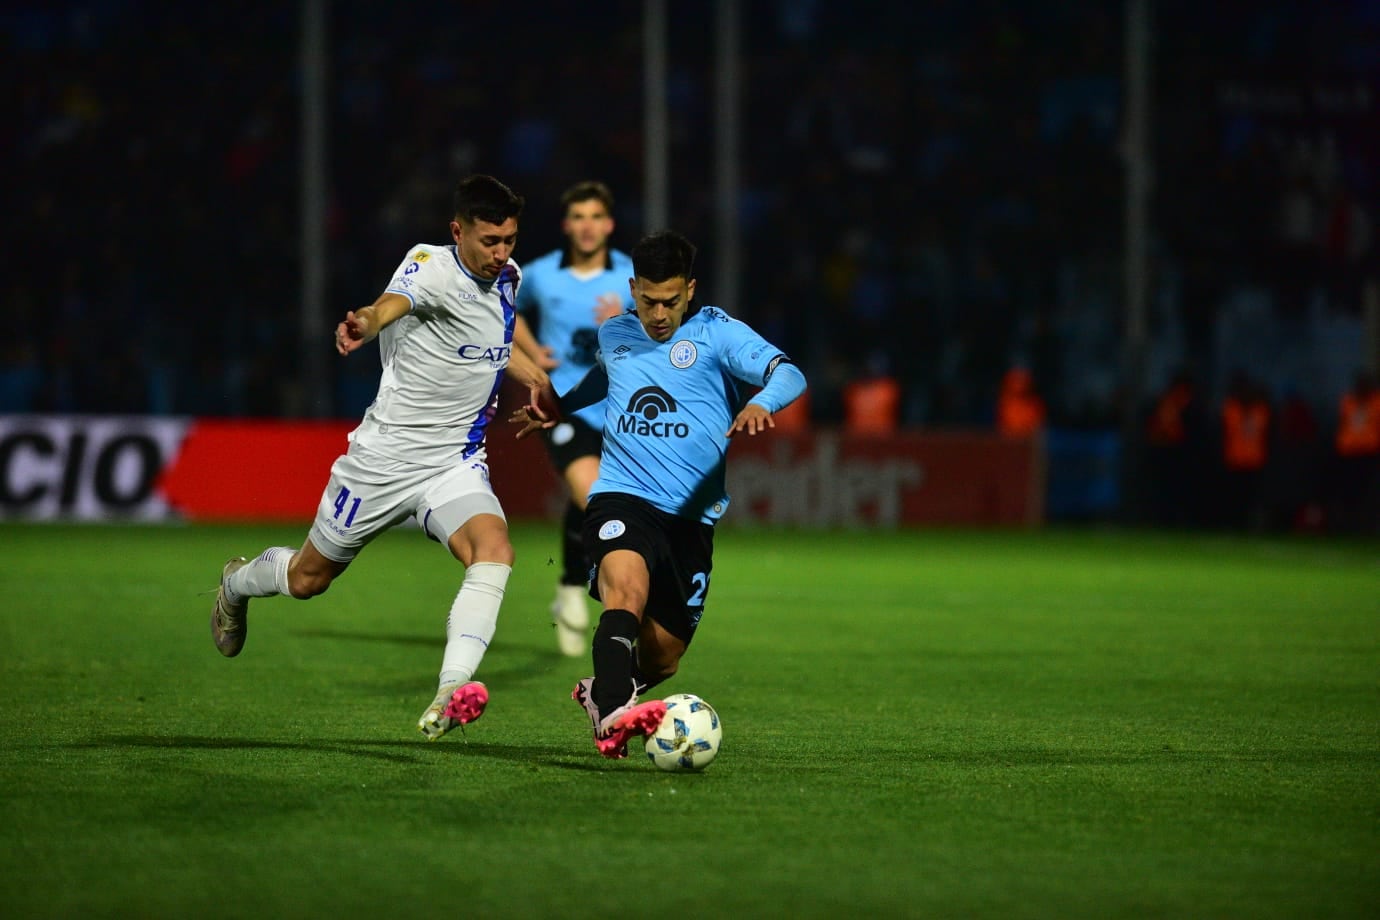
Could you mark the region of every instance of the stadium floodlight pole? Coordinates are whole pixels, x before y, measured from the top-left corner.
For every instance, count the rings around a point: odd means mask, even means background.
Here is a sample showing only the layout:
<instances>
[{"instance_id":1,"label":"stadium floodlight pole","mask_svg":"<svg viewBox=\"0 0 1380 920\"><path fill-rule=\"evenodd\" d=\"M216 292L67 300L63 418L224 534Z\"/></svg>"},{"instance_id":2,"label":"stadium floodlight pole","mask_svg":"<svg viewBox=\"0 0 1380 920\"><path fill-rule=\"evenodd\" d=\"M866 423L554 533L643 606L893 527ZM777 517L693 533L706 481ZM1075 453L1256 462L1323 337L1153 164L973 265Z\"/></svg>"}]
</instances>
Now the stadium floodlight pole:
<instances>
[{"instance_id":1,"label":"stadium floodlight pole","mask_svg":"<svg viewBox=\"0 0 1380 920\"><path fill-rule=\"evenodd\" d=\"M300 46L301 93L300 216L299 246L301 266L299 305L299 329L301 353L301 375L298 407L312 417L329 417L333 411L333 387L329 385L326 361L330 346L329 330L325 328L326 264L327 255L325 243L327 171L326 125L327 99L327 0L303 0L301 7L302 36Z\"/></svg>"},{"instance_id":2,"label":"stadium floodlight pole","mask_svg":"<svg viewBox=\"0 0 1380 920\"><path fill-rule=\"evenodd\" d=\"M643 232L651 232L669 227L669 182L668 155L669 137L667 107L667 15L666 0L645 0L643 9L644 143Z\"/></svg>"},{"instance_id":3,"label":"stadium floodlight pole","mask_svg":"<svg viewBox=\"0 0 1380 920\"><path fill-rule=\"evenodd\" d=\"M1366 348L1363 357L1363 367L1373 374L1380 374L1380 279L1372 278L1364 286L1362 294L1362 307L1364 320Z\"/></svg>"},{"instance_id":4,"label":"stadium floodlight pole","mask_svg":"<svg viewBox=\"0 0 1380 920\"><path fill-rule=\"evenodd\" d=\"M717 267L713 287L717 301L734 311L741 311L743 306L740 299L740 257L741 230L739 218L740 164L739 159L741 130L739 89L741 72L739 10L739 0L718 0L716 8L716 60L715 115L716 125L715 172L717 239L718 244L713 263Z\"/></svg>"},{"instance_id":5,"label":"stadium floodlight pole","mask_svg":"<svg viewBox=\"0 0 1380 920\"><path fill-rule=\"evenodd\" d=\"M1150 149L1151 63L1152 43L1151 0L1127 0L1125 7L1125 90L1122 150L1125 163L1124 260L1124 383L1123 427L1127 436L1134 432L1144 380L1147 327L1147 302L1150 292L1149 243L1149 200L1152 178L1152 153ZM1128 441L1124 446L1128 451L1132 445Z\"/></svg>"}]
</instances>

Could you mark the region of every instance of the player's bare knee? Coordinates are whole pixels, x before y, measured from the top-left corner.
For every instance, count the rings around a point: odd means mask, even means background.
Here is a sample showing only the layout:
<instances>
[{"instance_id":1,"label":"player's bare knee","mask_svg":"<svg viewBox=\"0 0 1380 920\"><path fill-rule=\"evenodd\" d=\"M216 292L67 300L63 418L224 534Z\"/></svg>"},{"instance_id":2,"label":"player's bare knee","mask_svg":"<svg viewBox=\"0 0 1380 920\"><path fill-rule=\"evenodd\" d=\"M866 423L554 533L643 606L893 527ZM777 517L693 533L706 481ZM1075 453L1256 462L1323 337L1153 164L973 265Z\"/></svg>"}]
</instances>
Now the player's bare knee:
<instances>
[{"instance_id":1,"label":"player's bare knee","mask_svg":"<svg viewBox=\"0 0 1380 920\"><path fill-rule=\"evenodd\" d=\"M504 564L511 568L515 561L515 551L511 543L506 540L480 549L476 554L476 561Z\"/></svg>"}]
</instances>

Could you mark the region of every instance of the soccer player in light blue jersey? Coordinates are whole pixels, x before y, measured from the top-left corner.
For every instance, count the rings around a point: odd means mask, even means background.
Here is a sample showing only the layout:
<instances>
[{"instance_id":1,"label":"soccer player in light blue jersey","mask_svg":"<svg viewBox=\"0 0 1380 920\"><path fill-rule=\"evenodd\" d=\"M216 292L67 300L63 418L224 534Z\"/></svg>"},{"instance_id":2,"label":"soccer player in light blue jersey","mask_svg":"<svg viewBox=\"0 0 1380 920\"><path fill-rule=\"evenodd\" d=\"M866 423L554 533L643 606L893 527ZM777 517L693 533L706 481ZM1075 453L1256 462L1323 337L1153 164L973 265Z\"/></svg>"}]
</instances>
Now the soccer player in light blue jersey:
<instances>
[{"instance_id":1,"label":"soccer player in light blue jersey","mask_svg":"<svg viewBox=\"0 0 1380 920\"><path fill-rule=\"evenodd\" d=\"M517 305L519 315L513 342L549 372L556 391L572 389L595 364L599 324L632 308L626 280L633 273L628 255L611 247L613 196L606 184L597 181L582 181L565 190L561 198L566 245L524 265ZM581 529L589 490L598 475L604 413L602 404L595 404L572 413L542 435L551 459L570 494L562 522L562 568L551 613L561 653L571 657L586 654L589 630L588 591L589 561L582 546Z\"/></svg>"},{"instance_id":2,"label":"soccer player in light blue jersey","mask_svg":"<svg viewBox=\"0 0 1380 920\"><path fill-rule=\"evenodd\" d=\"M488 701L487 687L473 678L493 635L514 556L504 512L490 485L484 439L506 371L528 387L532 405L556 399L546 372L511 346L520 271L510 257L516 242L523 199L493 177L476 174L460 181L455 194L450 246L419 244L410 249L382 294L370 305L347 313L335 332L336 351L346 357L377 337L383 368L377 396L349 438L349 449L334 462L315 520L300 548L270 547L252 560L235 556L225 564L211 617L211 633L218 650L229 658L239 654L246 640L248 600L282 594L304 600L325 592L373 538L411 517L466 568L446 621L446 639L435 697L417 723L429 741L479 717Z\"/></svg>"},{"instance_id":3,"label":"soccer player in light blue jersey","mask_svg":"<svg viewBox=\"0 0 1380 920\"><path fill-rule=\"evenodd\" d=\"M562 415L604 399L604 440L599 477L592 487L583 529L585 548L594 566L590 592L605 606L592 642L594 676L578 682L572 694L590 717L597 749L607 758L625 757L629 739L653 732L666 712L662 701L639 702L639 695L673 675L699 624L710 587L714 525L726 511L725 464L730 438L745 431L751 437L776 426L771 416L805 392L806 379L788 357L744 323L713 306L695 307L694 245L679 233L664 231L643 238L633 250L630 288L636 311L613 318L599 328L599 361L582 382L557 401ZM519 437L558 423L536 407L523 407L511 417L524 425ZM745 401L744 386L762 388Z\"/></svg>"}]
</instances>

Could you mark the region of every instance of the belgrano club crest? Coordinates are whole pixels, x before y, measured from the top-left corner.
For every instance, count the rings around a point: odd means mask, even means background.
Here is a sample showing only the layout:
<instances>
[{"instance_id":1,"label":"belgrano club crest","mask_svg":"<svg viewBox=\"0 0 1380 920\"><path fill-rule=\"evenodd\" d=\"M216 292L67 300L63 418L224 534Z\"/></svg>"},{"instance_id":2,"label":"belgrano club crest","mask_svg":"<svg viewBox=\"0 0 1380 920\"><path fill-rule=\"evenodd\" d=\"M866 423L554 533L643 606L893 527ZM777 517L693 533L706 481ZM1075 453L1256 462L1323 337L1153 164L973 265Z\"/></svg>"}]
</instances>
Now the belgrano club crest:
<instances>
[{"instance_id":1,"label":"belgrano club crest","mask_svg":"<svg viewBox=\"0 0 1380 920\"><path fill-rule=\"evenodd\" d=\"M697 349L693 342L686 340L681 340L672 345L670 352L670 361L673 366L680 369L685 369L694 364L697 359Z\"/></svg>"}]
</instances>

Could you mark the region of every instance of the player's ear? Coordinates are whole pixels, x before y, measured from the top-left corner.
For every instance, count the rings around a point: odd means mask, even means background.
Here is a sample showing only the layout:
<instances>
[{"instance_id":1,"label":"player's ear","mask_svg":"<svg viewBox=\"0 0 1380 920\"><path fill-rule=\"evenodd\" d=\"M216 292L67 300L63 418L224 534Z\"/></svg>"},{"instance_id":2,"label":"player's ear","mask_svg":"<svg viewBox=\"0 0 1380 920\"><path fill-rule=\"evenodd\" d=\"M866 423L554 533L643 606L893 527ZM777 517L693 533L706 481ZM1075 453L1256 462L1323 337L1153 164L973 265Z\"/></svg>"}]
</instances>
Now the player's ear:
<instances>
[{"instance_id":1,"label":"player's ear","mask_svg":"<svg viewBox=\"0 0 1380 920\"><path fill-rule=\"evenodd\" d=\"M461 245L463 238L463 227L461 223L455 219L450 222L450 228L454 242Z\"/></svg>"},{"instance_id":2,"label":"player's ear","mask_svg":"<svg viewBox=\"0 0 1380 920\"><path fill-rule=\"evenodd\" d=\"M686 297L687 303L693 301L696 287L696 279L692 278L687 281Z\"/></svg>"}]
</instances>

